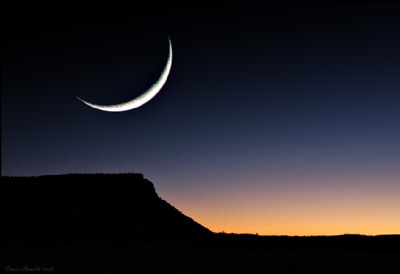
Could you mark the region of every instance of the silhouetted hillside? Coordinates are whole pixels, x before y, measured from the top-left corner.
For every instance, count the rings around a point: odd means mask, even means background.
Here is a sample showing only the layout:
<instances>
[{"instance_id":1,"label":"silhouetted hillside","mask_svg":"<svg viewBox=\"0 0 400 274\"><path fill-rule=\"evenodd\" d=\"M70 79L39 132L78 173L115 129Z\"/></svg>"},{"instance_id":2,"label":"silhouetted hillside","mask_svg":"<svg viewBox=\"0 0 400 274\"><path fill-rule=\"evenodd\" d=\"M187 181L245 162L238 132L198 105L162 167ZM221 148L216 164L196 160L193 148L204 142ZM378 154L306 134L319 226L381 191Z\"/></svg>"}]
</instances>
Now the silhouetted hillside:
<instances>
[{"instance_id":1,"label":"silhouetted hillside","mask_svg":"<svg viewBox=\"0 0 400 274\"><path fill-rule=\"evenodd\" d=\"M42 176L36 177L2 177L2 216L5 221L2 226L4 231L2 235L3 241L9 243L98 243L133 242L137 243L162 242L190 242L201 241L212 235L210 231L183 214L158 196L152 183L139 174L98 174L88 175L81 174L77 175Z\"/></svg>"},{"instance_id":2,"label":"silhouetted hillside","mask_svg":"<svg viewBox=\"0 0 400 274\"><path fill-rule=\"evenodd\" d=\"M397 273L400 268L400 235L372 236L353 235L305 237L263 236L244 234L215 234L181 213L158 196L152 183L139 174L96 174L92 175L72 175L29 177L2 177L1 189L2 201L2 270L6 272L99 273L245 273L372 273Z\"/></svg>"}]
</instances>

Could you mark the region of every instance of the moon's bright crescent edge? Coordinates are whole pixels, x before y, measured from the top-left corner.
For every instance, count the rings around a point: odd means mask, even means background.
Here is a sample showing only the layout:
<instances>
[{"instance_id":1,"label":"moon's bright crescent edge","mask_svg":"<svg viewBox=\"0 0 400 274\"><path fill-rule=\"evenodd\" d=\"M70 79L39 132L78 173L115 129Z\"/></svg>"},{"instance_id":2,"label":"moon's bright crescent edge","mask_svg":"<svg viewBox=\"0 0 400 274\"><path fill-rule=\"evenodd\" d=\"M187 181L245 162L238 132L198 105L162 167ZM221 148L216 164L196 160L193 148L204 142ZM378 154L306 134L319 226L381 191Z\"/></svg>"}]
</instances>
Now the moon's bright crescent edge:
<instances>
[{"instance_id":1,"label":"moon's bright crescent edge","mask_svg":"<svg viewBox=\"0 0 400 274\"><path fill-rule=\"evenodd\" d=\"M131 110L139 107L150 101L154 97L156 96L166 82L172 65L172 46L170 38L169 40L169 53L167 62L158 80L146 91L137 97L131 100L124 103L117 104L111 105L100 105L91 103L82 99L78 97L77 98L85 104L93 108L109 112L121 112Z\"/></svg>"}]
</instances>

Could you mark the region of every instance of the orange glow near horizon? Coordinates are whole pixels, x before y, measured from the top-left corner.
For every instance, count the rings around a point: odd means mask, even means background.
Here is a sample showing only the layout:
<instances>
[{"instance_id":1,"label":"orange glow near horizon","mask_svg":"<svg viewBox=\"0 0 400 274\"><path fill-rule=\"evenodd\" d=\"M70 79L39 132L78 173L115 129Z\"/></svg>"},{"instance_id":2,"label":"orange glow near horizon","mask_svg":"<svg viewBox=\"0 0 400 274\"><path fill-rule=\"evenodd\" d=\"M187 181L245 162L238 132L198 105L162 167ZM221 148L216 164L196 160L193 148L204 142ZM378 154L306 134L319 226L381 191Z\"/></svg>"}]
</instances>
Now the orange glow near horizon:
<instances>
[{"instance_id":1,"label":"orange glow near horizon","mask_svg":"<svg viewBox=\"0 0 400 274\"><path fill-rule=\"evenodd\" d=\"M400 234L400 204L399 200L400 186L395 182L382 184L385 188L380 187L380 184L353 184L339 183L321 184L317 186L313 184L303 185L303 187L289 188L287 184L281 187L262 186L233 186L229 188L221 188L215 187L212 191L186 190L182 193L172 195L166 192L160 193L161 196L180 210L186 215L215 232L238 233L247 233L263 235L325 235L358 234L372 235L387 234ZM363 185L363 187L353 187L356 185Z\"/></svg>"}]
</instances>

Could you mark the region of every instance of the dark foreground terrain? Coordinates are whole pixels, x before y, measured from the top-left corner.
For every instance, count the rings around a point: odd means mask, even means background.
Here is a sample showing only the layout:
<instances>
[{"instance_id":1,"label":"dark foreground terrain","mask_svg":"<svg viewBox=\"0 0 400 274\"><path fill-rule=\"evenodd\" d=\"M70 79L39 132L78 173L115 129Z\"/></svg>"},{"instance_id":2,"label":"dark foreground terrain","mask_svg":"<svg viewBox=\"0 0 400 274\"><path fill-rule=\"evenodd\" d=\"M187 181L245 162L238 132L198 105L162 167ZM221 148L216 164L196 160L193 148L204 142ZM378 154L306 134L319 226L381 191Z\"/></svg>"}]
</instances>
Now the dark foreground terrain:
<instances>
[{"instance_id":1,"label":"dark foreground terrain","mask_svg":"<svg viewBox=\"0 0 400 274\"><path fill-rule=\"evenodd\" d=\"M2 271L6 273L17 273L21 272L46 273L399 273L400 265L400 235L371 236L349 235L322 237L298 237L215 234L180 212L157 195L152 183L139 174L129 174L109 175L97 174L95 175L73 175L30 177L2 177L1 187L2 199Z\"/></svg>"}]
</instances>

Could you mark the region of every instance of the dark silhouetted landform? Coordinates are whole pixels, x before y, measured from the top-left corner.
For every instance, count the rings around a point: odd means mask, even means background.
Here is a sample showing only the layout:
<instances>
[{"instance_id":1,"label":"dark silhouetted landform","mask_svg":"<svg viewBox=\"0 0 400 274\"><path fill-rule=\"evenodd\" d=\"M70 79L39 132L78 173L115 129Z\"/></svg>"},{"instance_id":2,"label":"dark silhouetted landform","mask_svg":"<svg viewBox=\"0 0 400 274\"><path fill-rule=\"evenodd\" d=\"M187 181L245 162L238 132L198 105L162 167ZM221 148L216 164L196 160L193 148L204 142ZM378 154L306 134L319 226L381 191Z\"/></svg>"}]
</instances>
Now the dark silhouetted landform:
<instances>
[{"instance_id":1,"label":"dark silhouetted landform","mask_svg":"<svg viewBox=\"0 0 400 274\"><path fill-rule=\"evenodd\" d=\"M139 174L73 174L69 175L29 177L2 177L1 189L2 197L2 271L26 272L30 270L51 270L56 273L139 273L397 273L400 268L400 235L389 235L375 236L353 235L298 237L214 233L183 214L158 196L152 183Z\"/></svg>"},{"instance_id":2,"label":"dark silhouetted landform","mask_svg":"<svg viewBox=\"0 0 400 274\"><path fill-rule=\"evenodd\" d=\"M5 232L3 241L10 243L119 243L131 242L139 243L160 242L182 242L199 241L212 234L209 230L183 214L158 196L152 183L139 174L76 174L70 175L27 177L4 177L2 182L3 208L3 218L8 221L3 225Z\"/></svg>"}]
</instances>

